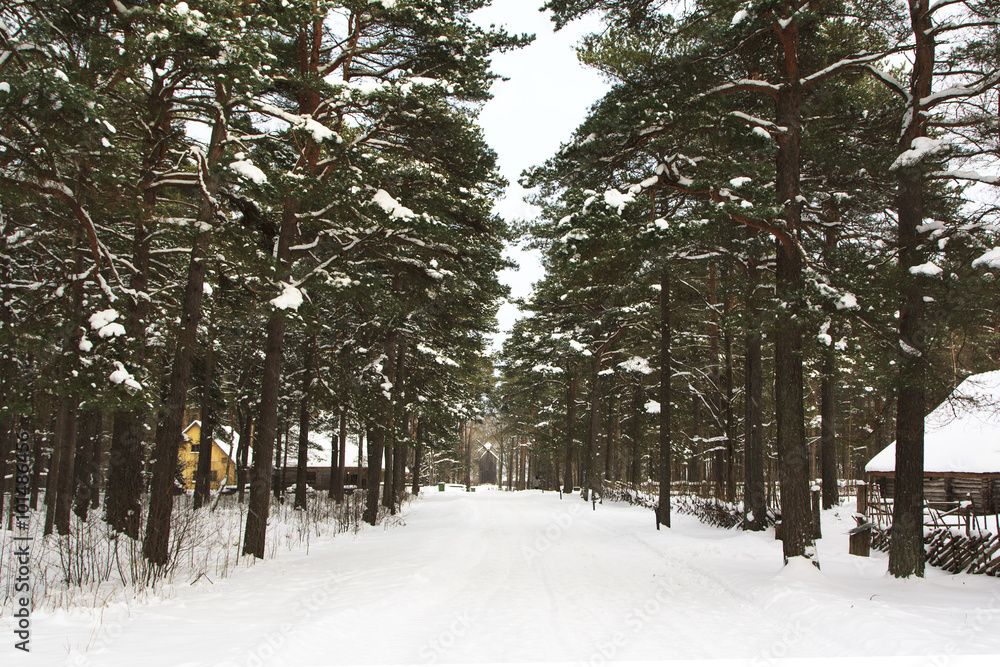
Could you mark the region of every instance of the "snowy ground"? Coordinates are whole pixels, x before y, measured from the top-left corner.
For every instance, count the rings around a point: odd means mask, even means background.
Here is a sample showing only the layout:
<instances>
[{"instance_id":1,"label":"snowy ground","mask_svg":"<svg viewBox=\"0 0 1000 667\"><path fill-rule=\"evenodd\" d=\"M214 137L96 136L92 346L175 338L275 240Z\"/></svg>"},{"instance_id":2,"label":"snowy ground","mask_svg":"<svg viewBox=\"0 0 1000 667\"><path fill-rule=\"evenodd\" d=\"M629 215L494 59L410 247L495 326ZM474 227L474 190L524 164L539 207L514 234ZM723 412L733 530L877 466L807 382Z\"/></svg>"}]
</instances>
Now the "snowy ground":
<instances>
[{"instance_id":1,"label":"snowy ground","mask_svg":"<svg viewBox=\"0 0 1000 667\"><path fill-rule=\"evenodd\" d=\"M10 629L0 648L0 664L247 667L273 665L454 663L590 663L628 661L725 659L716 664L802 664L845 665L844 656L864 656L866 665L997 665L1000 652L1000 580L979 576L953 576L931 569L924 581L897 581L887 576L885 555L865 559L848 556L846 531L853 523L846 508L826 513L820 551L822 573L809 566L781 568L780 546L771 532L758 535L705 527L692 517L674 515L674 529L655 531L650 511L619 504L590 505L574 497L538 492L438 492L435 486L406 508L399 525L325 538L306 552L287 553L222 580L179 587L174 598L139 605L34 614L31 659L13 650ZM905 658L871 660L876 656L910 656Z\"/></svg>"}]
</instances>

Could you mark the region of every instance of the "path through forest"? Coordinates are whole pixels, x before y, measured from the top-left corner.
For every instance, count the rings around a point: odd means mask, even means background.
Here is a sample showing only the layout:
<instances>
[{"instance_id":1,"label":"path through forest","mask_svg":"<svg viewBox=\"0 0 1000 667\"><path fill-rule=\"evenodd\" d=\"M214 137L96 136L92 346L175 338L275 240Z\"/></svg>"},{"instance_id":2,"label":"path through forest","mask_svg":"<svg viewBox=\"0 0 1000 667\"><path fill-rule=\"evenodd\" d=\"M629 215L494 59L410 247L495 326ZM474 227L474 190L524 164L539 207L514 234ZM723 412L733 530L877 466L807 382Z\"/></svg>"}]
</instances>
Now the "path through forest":
<instances>
[{"instance_id":1,"label":"path through forest","mask_svg":"<svg viewBox=\"0 0 1000 667\"><path fill-rule=\"evenodd\" d=\"M303 553L284 554L217 582L180 586L172 599L94 612L36 614L32 657L46 664L249 667L267 665L542 662L602 663L623 660L735 658L760 664L792 656L952 655L950 664L967 664L970 654L1000 654L1000 580L931 572L925 581L897 581L885 576L885 556L861 559L846 555L850 509L827 512L820 550L822 573L809 566L781 568L781 550L772 533L752 534L709 528L686 516L675 516L674 529L656 532L650 511L615 503L592 507L578 498L534 491L511 493L492 491L438 493L435 488L407 507L398 525L327 539Z\"/></svg>"}]
</instances>

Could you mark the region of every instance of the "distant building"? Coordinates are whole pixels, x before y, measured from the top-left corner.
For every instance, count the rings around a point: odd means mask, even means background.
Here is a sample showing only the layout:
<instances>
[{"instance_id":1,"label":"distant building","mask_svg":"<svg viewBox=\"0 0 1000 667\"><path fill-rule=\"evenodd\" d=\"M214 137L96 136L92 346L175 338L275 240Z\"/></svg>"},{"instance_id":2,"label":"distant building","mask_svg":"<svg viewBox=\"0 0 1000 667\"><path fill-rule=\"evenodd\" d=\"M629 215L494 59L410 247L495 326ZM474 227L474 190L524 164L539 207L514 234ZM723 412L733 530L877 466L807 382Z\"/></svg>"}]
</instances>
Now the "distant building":
<instances>
[{"instance_id":1,"label":"distant building","mask_svg":"<svg viewBox=\"0 0 1000 667\"><path fill-rule=\"evenodd\" d=\"M307 486L317 490L328 491L331 486L333 472L331 466L306 466L306 482ZM283 468L279 466L274 469L272 477L272 488L277 488L283 485L287 489L296 483L297 466L287 466ZM367 488L367 467L345 467L345 476L344 483L345 487Z\"/></svg>"},{"instance_id":2,"label":"distant building","mask_svg":"<svg viewBox=\"0 0 1000 667\"><path fill-rule=\"evenodd\" d=\"M478 457L479 479L479 484L498 484L498 470L499 460L497 456L493 451L493 445L488 442L483 444Z\"/></svg>"},{"instance_id":3,"label":"distant building","mask_svg":"<svg viewBox=\"0 0 1000 667\"><path fill-rule=\"evenodd\" d=\"M971 501L975 514L991 514L1000 511L1000 370L967 377L955 390L950 397L925 418L924 455L924 500L931 503L949 503ZM895 441L871 459L866 466L866 472L871 486L885 499L894 497Z\"/></svg>"},{"instance_id":4,"label":"distant building","mask_svg":"<svg viewBox=\"0 0 1000 667\"><path fill-rule=\"evenodd\" d=\"M201 444L201 424L200 420L194 420L182 433L182 440L178 448L178 462L180 467L185 489L194 490L194 478L197 467ZM209 475L210 489L217 490L222 484L231 485L236 483L236 465L231 459L228 450L230 446L213 438L211 458L211 467ZM220 427L232 436L232 452L234 455L239 441L239 435L224 427Z\"/></svg>"}]
</instances>

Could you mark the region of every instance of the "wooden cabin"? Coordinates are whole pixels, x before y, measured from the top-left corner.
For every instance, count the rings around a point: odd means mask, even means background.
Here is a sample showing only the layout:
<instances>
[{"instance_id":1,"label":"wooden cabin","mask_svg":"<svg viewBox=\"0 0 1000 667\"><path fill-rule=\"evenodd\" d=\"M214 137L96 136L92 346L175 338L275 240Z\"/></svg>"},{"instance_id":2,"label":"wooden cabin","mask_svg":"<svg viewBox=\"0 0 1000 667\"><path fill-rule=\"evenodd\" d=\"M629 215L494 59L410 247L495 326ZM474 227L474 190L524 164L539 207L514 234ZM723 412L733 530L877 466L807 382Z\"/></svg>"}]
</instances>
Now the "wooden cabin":
<instances>
[{"instance_id":1,"label":"wooden cabin","mask_svg":"<svg viewBox=\"0 0 1000 667\"><path fill-rule=\"evenodd\" d=\"M331 487L333 472L331 466L306 466L306 484L311 488L322 491L328 491ZM345 466L344 486L363 489L367 488L368 474L367 467ZM283 468L275 467L272 478L272 488L278 488L283 484L286 489L296 484L297 474L297 466L288 466Z\"/></svg>"},{"instance_id":2,"label":"wooden cabin","mask_svg":"<svg viewBox=\"0 0 1000 667\"><path fill-rule=\"evenodd\" d=\"M924 500L930 504L958 503L970 500L975 514L996 514L1000 509L1000 370L971 376L963 381L947 399L925 418L924 476ZM866 470L870 490L887 500L894 496L895 442L869 460Z\"/></svg>"},{"instance_id":3,"label":"wooden cabin","mask_svg":"<svg viewBox=\"0 0 1000 667\"><path fill-rule=\"evenodd\" d=\"M498 484L498 472L499 460L497 456L493 451L493 447L491 443L487 442L483 444L478 457L478 469L479 475L478 480L480 484Z\"/></svg>"},{"instance_id":4,"label":"wooden cabin","mask_svg":"<svg viewBox=\"0 0 1000 667\"><path fill-rule=\"evenodd\" d=\"M236 483L236 464L230 457L230 452L235 456L239 441L239 435L224 427L220 427L232 438L232 445L213 438L211 457L211 465L209 477L211 490L215 492L222 484L231 485ZM178 447L178 461L184 483L184 489L194 490L194 476L197 469L201 443L201 424L200 420L194 420L182 433L182 441Z\"/></svg>"}]
</instances>

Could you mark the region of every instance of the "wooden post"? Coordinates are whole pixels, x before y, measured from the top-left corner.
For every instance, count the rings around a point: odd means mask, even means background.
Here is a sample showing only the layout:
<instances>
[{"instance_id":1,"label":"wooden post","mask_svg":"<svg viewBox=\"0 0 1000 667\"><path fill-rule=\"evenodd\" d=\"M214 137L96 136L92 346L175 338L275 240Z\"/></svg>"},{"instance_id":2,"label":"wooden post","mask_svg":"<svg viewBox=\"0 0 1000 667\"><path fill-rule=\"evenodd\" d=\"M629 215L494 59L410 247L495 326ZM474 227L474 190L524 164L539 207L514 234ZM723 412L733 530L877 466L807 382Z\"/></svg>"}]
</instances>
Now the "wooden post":
<instances>
[{"instance_id":1,"label":"wooden post","mask_svg":"<svg viewBox=\"0 0 1000 667\"><path fill-rule=\"evenodd\" d=\"M872 524L865 522L861 519L857 518L859 525L857 529L849 535L849 553L856 556L869 557L872 537Z\"/></svg>"},{"instance_id":2,"label":"wooden post","mask_svg":"<svg viewBox=\"0 0 1000 667\"><path fill-rule=\"evenodd\" d=\"M857 510L855 517L859 531L850 533L849 540L849 553L856 556L869 557L872 537L871 525L867 520L867 508L868 504L867 485L865 481L859 481L856 493L857 503Z\"/></svg>"}]
</instances>

